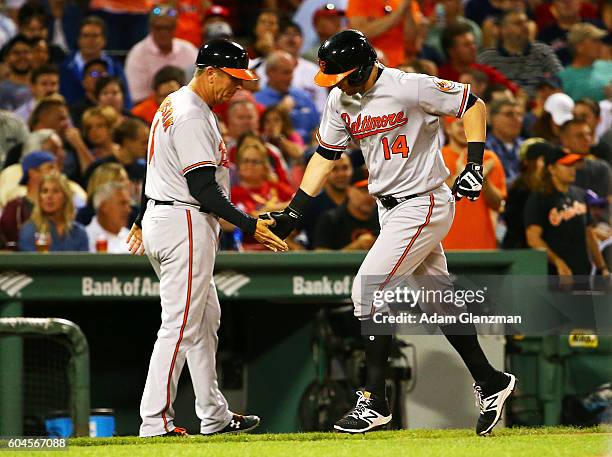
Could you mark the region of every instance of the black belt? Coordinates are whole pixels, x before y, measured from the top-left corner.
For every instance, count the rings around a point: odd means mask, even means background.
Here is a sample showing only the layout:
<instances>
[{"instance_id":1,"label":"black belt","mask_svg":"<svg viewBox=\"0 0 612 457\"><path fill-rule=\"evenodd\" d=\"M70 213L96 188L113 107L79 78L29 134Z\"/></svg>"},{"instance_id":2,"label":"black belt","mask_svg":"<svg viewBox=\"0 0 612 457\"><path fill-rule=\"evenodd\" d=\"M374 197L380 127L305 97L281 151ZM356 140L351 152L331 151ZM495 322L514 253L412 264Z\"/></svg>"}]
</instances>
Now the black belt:
<instances>
[{"instance_id":1,"label":"black belt","mask_svg":"<svg viewBox=\"0 0 612 457\"><path fill-rule=\"evenodd\" d=\"M172 206L174 205L174 201L162 201L154 199L151 199L154 203L156 205ZM208 214L209 212L205 210L201 207L198 207L199 211L203 213ZM194 206L192 205L187 205L190 206Z\"/></svg>"},{"instance_id":2,"label":"black belt","mask_svg":"<svg viewBox=\"0 0 612 457\"><path fill-rule=\"evenodd\" d=\"M389 210L404 202L419 196L423 194L414 194L402 197L385 196L377 197L385 209Z\"/></svg>"}]
</instances>

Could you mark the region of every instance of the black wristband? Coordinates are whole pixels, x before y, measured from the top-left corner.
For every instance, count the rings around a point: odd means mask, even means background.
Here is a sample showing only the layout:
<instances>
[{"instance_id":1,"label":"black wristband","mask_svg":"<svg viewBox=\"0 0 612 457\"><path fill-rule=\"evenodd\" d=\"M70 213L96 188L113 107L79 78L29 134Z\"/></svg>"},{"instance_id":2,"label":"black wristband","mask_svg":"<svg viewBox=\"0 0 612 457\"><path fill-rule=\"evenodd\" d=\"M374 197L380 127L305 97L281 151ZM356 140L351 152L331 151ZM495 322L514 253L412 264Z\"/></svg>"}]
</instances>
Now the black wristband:
<instances>
[{"instance_id":1,"label":"black wristband","mask_svg":"<svg viewBox=\"0 0 612 457\"><path fill-rule=\"evenodd\" d=\"M307 206L313 198L313 197L304 192L301 188L299 188L292 200L287 207L291 208L295 212L302 216Z\"/></svg>"},{"instance_id":2,"label":"black wristband","mask_svg":"<svg viewBox=\"0 0 612 457\"><path fill-rule=\"evenodd\" d=\"M484 142L468 142L467 151L467 162L470 162L482 165L484 152L485 144Z\"/></svg>"}]
</instances>

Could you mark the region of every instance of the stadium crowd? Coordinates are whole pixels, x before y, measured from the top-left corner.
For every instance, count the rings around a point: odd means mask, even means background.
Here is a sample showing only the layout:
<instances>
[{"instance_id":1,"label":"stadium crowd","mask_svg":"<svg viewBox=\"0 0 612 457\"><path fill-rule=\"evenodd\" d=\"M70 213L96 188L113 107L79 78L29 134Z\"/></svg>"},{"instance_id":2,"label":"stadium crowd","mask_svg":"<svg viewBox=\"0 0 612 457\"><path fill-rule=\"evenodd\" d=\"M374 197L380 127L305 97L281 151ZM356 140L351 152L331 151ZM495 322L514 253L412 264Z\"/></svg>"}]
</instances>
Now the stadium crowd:
<instances>
[{"instance_id":1,"label":"stadium crowd","mask_svg":"<svg viewBox=\"0 0 612 457\"><path fill-rule=\"evenodd\" d=\"M163 99L191 79L199 45L212 38L231 37L244 44L260 81L248 84L228 102L215 108L229 153L233 203L253 215L284 208L297 188L307 162L317 148L316 131L328 92L312 82L317 70L317 49L324 40L346 27L359 29L370 38L384 65L470 84L472 92L487 102L489 131L485 147L483 196L476 202L458 201L454 223L443 244L445 249L491 249L548 248L551 274L608 273L612 240L609 205L612 200L612 0L284 0L239 1L175 0L161 5L150 0L33 1L5 0L0 16L0 250L128 252L125 237L135 217L145 169L150 124ZM287 241L292 249L362 250L371 248L379 231L376 200L367 193L367 174L361 153L355 144L337 163L324 189L308 210L303 228ZM460 119L443 118L440 142L451 185L466 163L466 140ZM223 248L255 251L259 244L224 222Z\"/></svg>"}]
</instances>

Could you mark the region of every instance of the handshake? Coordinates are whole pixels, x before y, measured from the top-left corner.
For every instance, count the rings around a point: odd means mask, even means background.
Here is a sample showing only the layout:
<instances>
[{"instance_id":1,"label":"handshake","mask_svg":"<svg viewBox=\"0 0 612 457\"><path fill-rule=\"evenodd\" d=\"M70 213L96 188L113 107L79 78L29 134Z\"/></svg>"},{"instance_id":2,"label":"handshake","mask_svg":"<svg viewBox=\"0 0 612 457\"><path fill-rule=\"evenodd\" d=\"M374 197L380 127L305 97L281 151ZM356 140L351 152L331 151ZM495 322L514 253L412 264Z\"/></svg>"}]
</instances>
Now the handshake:
<instances>
[{"instance_id":1,"label":"handshake","mask_svg":"<svg viewBox=\"0 0 612 457\"><path fill-rule=\"evenodd\" d=\"M281 211L269 212L260 215L257 221L256 229L254 236L257 241L275 252L282 251L286 251L289 249L287 245L283 240L288 237L291 232L297 227L301 218L301 214L288 207Z\"/></svg>"},{"instance_id":2,"label":"handshake","mask_svg":"<svg viewBox=\"0 0 612 457\"><path fill-rule=\"evenodd\" d=\"M299 225L302 215L288 206L282 211L277 211L260 214L259 219L267 220L271 220L274 222L269 225L269 230L282 240L288 237L291 232Z\"/></svg>"}]
</instances>

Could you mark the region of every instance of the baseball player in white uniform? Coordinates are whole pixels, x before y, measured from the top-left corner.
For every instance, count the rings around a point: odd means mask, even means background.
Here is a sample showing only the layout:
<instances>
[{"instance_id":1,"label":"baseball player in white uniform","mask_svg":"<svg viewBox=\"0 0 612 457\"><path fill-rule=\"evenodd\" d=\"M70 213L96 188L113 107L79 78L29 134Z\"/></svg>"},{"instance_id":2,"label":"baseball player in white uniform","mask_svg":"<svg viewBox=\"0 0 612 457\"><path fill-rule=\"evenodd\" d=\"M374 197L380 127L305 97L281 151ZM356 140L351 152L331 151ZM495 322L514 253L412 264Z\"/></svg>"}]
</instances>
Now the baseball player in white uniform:
<instances>
[{"instance_id":1,"label":"baseball player in white uniform","mask_svg":"<svg viewBox=\"0 0 612 457\"><path fill-rule=\"evenodd\" d=\"M248 57L241 45L225 40L211 40L200 49L196 63L197 69L191 82L166 98L153 119L147 154L147 168L141 213L128 238L133 254L145 251L160 281L161 324L151 358L140 409L142 420L139 436L186 436L185 428L175 426L173 404L181 371L187 361L196 398L195 411L201 422L200 433L205 435L251 430L261 421L257 416L242 416L232 412L218 386L216 371L217 332L220 322L220 307L213 278L213 271L220 233L219 216L235 225L274 251L287 249L287 245L269 230L270 221L257 220L237 209L229 201L229 173L227 152L212 107L229 99L241 86L243 80L253 80L257 77L248 69Z\"/></svg>"},{"instance_id":2,"label":"baseball player in white uniform","mask_svg":"<svg viewBox=\"0 0 612 457\"><path fill-rule=\"evenodd\" d=\"M277 221L273 231L283 239L298 225L304 208L320 191L333 165L352 140L360 146L369 172L369 192L377 198L381 232L362 264L353 283L352 294L356 317L370 323L374 312L372 292L387 288L391 282L420 276L448 278L447 265L441 242L452 225L455 198L478 199L482 186L482 161L486 131L486 109L484 103L470 92L469 86L420 74L411 74L383 66L377 61L375 51L362 33L354 30L345 30L329 38L318 51L320 70L314 80L318 85L332 87L317 135L319 147L309 163L298 191L286 210L265 216ZM488 434L500 419L504 404L514 388L515 376L496 370L490 365L480 347L474 326L466 335L466 324L440 326L443 333L462 358L474 379L474 390L480 410L476 431L480 435ZM365 335L367 382L365 389L359 392L356 406L333 426L336 431L352 433L366 432L388 424L392 418L385 392L385 376L392 337L390 330L388 335ZM451 190L444 183L449 174L444 164L439 143L440 116L462 116L468 144L468 163Z\"/></svg>"}]
</instances>

